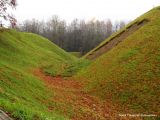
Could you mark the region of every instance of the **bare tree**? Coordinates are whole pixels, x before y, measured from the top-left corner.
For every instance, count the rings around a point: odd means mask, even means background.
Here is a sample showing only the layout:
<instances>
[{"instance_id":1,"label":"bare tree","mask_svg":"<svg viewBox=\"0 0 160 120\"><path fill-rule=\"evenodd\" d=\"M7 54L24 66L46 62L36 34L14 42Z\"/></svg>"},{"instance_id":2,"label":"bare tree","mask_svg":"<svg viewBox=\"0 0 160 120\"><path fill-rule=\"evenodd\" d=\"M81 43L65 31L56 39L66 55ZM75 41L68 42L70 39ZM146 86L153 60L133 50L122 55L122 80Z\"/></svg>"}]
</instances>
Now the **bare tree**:
<instances>
[{"instance_id":1,"label":"bare tree","mask_svg":"<svg viewBox=\"0 0 160 120\"><path fill-rule=\"evenodd\" d=\"M121 20L122 21L116 21L114 25L114 31L117 31L123 28L124 26L125 28L126 23L125 22Z\"/></svg>"},{"instance_id":2,"label":"bare tree","mask_svg":"<svg viewBox=\"0 0 160 120\"><path fill-rule=\"evenodd\" d=\"M126 23L124 21L120 21L119 26L119 27L121 30L124 26L125 28Z\"/></svg>"},{"instance_id":3,"label":"bare tree","mask_svg":"<svg viewBox=\"0 0 160 120\"><path fill-rule=\"evenodd\" d=\"M16 20L13 16L14 15L9 14L7 11L8 7L11 7L12 9L16 7L17 3L16 4L16 0L0 0L0 17L4 18L5 20L9 20L13 28L15 26L17 21ZM2 22L1 25L2 27Z\"/></svg>"},{"instance_id":4,"label":"bare tree","mask_svg":"<svg viewBox=\"0 0 160 120\"><path fill-rule=\"evenodd\" d=\"M106 25L107 31L107 35L111 36L110 35L112 34L113 30L113 26L111 20L108 20L106 24L107 26Z\"/></svg>"}]
</instances>

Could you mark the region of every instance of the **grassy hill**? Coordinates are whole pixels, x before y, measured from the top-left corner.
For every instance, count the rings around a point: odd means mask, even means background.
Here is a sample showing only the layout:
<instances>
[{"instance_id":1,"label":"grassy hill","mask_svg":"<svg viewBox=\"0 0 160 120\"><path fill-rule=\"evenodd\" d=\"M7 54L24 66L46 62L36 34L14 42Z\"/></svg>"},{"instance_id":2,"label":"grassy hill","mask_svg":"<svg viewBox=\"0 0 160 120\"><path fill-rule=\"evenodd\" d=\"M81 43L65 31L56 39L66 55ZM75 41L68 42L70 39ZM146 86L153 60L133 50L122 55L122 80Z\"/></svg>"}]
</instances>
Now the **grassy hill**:
<instances>
[{"instance_id":1,"label":"grassy hill","mask_svg":"<svg viewBox=\"0 0 160 120\"><path fill-rule=\"evenodd\" d=\"M49 103L45 103L46 99L50 99L52 93L50 91L45 85L44 82L37 77L33 75L33 71L37 69L42 69L47 73L52 75L52 76L64 74L62 73L65 72L65 68L77 61L77 59L68 53L64 51L52 43L48 40L44 38L34 34L28 33L17 32L13 30L4 29L0 29L0 109L7 111L12 117L20 119L28 119L26 120L33 119L67 119L67 116L59 115L58 111L49 111L48 109Z\"/></svg>"},{"instance_id":2,"label":"grassy hill","mask_svg":"<svg viewBox=\"0 0 160 120\"><path fill-rule=\"evenodd\" d=\"M120 106L121 113L129 113L133 113L160 114L160 99L159 95L160 91L160 31L159 33L160 27L160 7L158 7L153 9L145 14L141 16L134 21L128 25L122 30L116 33L97 47L87 54L85 57L90 54L94 54L93 52L101 46L112 39L112 38L116 36L128 28L132 25L139 22L139 23L143 20L147 20L147 23L142 26L133 33L128 35L125 39L108 51L93 61L93 63L85 69L79 73L76 77L81 80L83 80L86 85L85 90L95 95L100 97L101 99L106 100L112 101Z\"/></svg>"},{"instance_id":3,"label":"grassy hill","mask_svg":"<svg viewBox=\"0 0 160 120\"><path fill-rule=\"evenodd\" d=\"M0 108L8 113L12 118L25 120L56 119L60 120L73 118L77 120L88 119L92 120L97 119L104 120L114 118L109 115L117 115L117 111L121 113L150 114L160 114L160 99L159 95L160 91L160 24L160 7L153 9L135 20L123 29L113 35L87 54L86 58L96 59L90 64L89 60L79 59L61 49L48 40L40 36L29 33L25 33L7 29L0 29ZM67 79L63 77L69 76L69 77L78 72L81 68L82 69L78 74L71 78ZM89 67L83 69L84 65Z\"/></svg>"}]
</instances>

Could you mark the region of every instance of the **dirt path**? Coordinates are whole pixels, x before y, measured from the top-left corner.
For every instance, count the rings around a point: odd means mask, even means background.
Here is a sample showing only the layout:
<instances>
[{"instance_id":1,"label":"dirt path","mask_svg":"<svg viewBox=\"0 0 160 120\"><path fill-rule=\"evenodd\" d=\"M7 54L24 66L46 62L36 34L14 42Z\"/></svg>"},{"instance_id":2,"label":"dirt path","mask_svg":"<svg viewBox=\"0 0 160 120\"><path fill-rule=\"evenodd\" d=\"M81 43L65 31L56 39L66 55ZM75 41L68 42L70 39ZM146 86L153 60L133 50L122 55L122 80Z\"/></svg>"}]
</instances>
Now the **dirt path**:
<instances>
[{"instance_id":1,"label":"dirt path","mask_svg":"<svg viewBox=\"0 0 160 120\"><path fill-rule=\"evenodd\" d=\"M42 70L38 69L34 71L34 74L40 78L45 82L47 87L53 91L53 97L49 100L46 102L50 102L51 105L48 107L49 111L56 110L54 111L58 111L63 114L70 117L73 120L110 120L112 119L111 116L115 116L113 113L114 108L112 108L108 102L106 102L102 101L97 98L86 93L82 91L83 85L79 82L75 80L72 78L65 79L60 76L55 77L47 76ZM110 111L111 109L112 111L112 112Z\"/></svg>"},{"instance_id":2,"label":"dirt path","mask_svg":"<svg viewBox=\"0 0 160 120\"><path fill-rule=\"evenodd\" d=\"M116 46L121 42L125 40L128 36L132 34L139 29L149 21L145 19L139 22L135 22L134 24L132 24L129 26L124 30L119 33L113 37L107 42L95 49L94 50L93 52L86 56L86 58L91 60L95 59L105 53L109 51Z\"/></svg>"},{"instance_id":3,"label":"dirt path","mask_svg":"<svg viewBox=\"0 0 160 120\"><path fill-rule=\"evenodd\" d=\"M4 111L0 110L0 120L14 120L10 118Z\"/></svg>"}]
</instances>

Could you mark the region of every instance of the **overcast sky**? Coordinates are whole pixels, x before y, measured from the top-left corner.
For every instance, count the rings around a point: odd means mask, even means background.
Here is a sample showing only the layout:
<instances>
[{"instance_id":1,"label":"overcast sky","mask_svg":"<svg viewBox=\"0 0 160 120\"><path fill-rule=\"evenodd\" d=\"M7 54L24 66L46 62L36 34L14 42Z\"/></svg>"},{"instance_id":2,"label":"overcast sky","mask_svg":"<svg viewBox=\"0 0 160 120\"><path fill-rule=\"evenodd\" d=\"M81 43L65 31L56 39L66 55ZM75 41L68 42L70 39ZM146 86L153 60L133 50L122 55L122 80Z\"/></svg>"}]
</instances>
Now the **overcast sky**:
<instances>
[{"instance_id":1,"label":"overcast sky","mask_svg":"<svg viewBox=\"0 0 160 120\"><path fill-rule=\"evenodd\" d=\"M160 5L160 0L18 0L18 4L17 8L14 12L14 13L16 17L19 21L22 21L26 19L30 19L35 18L41 20L45 20L49 19L52 15L57 15L61 18L67 20L67 22L69 22L75 18L83 19L88 20L95 18L100 20L104 20L109 18L113 21L118 20L132 20L156 6Z\"/></svg>"}]
</instances>

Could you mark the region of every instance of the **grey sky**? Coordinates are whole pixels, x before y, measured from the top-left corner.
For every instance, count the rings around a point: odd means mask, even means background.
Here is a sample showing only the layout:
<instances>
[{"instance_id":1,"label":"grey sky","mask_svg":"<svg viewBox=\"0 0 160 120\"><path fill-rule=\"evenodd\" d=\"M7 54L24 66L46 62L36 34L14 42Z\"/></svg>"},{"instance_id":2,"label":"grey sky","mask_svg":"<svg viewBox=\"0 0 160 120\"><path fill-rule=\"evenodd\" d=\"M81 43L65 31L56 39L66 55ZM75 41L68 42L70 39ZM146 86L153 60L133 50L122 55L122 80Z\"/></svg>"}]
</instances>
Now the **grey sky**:
<instances>
[{"instance_id":1,"label":"grey sky","mask_svg":"<svg viewBox=\"0 0 160 120\"><path fill-rule=\"evenodd\" d=\"M89 20L94 18L102 20L109 18L114 21L117 20L132 20L144 13L153 8L153 6L157 6L160 5L160 0L18 0L18 5L16 11L14 11L14 13L19 21L22 21L26 19L30 19L35 18L41 20L45 20L49 19L52 15L56 15L61 16L59 17L66 20L69 22L75 18Z\"/></svg>"}]
</instances>

